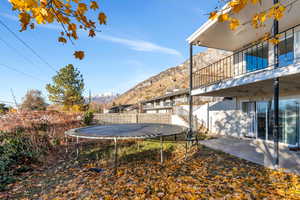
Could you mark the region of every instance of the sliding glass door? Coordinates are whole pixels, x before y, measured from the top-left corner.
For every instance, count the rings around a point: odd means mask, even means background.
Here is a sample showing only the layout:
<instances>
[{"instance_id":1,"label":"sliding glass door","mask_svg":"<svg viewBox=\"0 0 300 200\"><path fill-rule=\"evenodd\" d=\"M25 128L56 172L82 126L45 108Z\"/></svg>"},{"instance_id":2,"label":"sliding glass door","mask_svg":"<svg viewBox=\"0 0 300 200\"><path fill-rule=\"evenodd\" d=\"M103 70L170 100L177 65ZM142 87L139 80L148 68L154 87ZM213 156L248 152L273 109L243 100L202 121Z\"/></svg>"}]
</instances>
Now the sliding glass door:
<instances>
[{"instance_id":1,"label":"sliding glass door","mask_svg":"<svg viewBox=\"0 0 300 200\"><path fill-rule=\"evenodd\" d=\"M300 111L300 100L294 99L289 99L285 100L280 100L279 107L280 136L279 141L283 143L294 145L299 143L299 139ZM256 106L257 130L257 138L259 139L268 140L272 141L274 138L273 134L274 118L274 114L272 102L262 101L260 102L256 102Z\"/></svg>"},{"instance_id":2,"label":"sliding glass door","mask_svg":"<svg viewBox=\"0 0 300 200\"><path fill-rule=\"evenodd\" d=\"M257 108L256 112L257 116L257 138L265 140L267 138L266 135L268 128L267 112L268 110L268 102L263 101L261 102L257 102Z\"/></svg>"},{"instance_id":3,"label":"sliding glass door","mask_svg":"<svg viewBox=\"0 0 300 200\"><path fill-rule=\"evenodd\" d=\"M242 110L246 115L248 120L247 121L247 129L246 136L249 137L255 137L256 133L256 118L255 111L256 103L254 102L243 102L242 105Z\"/></svg>"},{"instance_id":4,"label":"sliding glass door","mask_svg":"<svg viewBox=\"0 0 300 200\"><path fill-rule=\"evenodd\" d=\"M298 101L293 99L288 99L290 100L284 100L280 101L280 124L281 134L280 141L284 143L295 145L298 141L299 129L299 103Z\"/></svg>"}]
</instances>

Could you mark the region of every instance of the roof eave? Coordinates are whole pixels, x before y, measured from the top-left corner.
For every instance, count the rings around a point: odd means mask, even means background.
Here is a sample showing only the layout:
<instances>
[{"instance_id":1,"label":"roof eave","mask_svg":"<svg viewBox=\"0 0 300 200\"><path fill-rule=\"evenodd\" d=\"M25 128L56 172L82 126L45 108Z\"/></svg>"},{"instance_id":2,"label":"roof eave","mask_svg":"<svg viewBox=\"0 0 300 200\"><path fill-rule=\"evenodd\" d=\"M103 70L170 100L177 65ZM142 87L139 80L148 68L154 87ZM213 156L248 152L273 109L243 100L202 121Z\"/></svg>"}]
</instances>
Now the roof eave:
<instances>
[{"instance_id":1,"label":"roof eave","mask_svg":"<svg viewBox=\"0 0 300 200\"><path fill-rule=\"evenodd\" d=\"M187 39L188 43L191 44L195 43L195 40L204 32L213 25L218 22L218 20L217 18L213 20L210 19L207 21L198 29L190 36ZM233 10L231 8L227 9L225 8L228 8L228 3L224 5L221 10L220 9L217 13L218 16L221 12L219 11L222 11L222 13L229 13ZM201 42L197 42L197 45L201 46Z\"/></svg>"}]
</instances>

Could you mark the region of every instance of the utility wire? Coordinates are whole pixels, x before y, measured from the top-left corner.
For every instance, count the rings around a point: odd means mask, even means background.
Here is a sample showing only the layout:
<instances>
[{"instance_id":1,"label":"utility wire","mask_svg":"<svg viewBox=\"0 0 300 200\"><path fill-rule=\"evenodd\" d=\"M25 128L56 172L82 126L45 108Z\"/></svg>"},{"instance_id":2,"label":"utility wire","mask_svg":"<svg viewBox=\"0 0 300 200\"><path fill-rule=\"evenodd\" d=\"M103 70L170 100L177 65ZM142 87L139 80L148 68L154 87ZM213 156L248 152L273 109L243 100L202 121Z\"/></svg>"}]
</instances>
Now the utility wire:
<instances>
[{"instance_id":1,"label":"utility wire","mask_svg":"<svg viewBox=\"0 0 300 200\"><path fill-rule=\"evenodd\" d=\"M22 39L16 34L1 20L0 19L0 24L6 29L18 40L26 47L36 56L46 65L55 72L58 71L53 67L43 58L29 45Z\"/></svg>"},{"instance_id":2,"label":"utility wire","mask_svg":"<svg viewBox=\"0 0 300 200\"><path fill-rule=\"evenodd\" d=\"M24 72L17 69L4 64L0 64L0 66L4 67L13 71L18 72L18 73L29 77L35 80L40 80L38 81L47 82L30 74Z\"/></svg>"},{"instance_id":3,"label":"utility wire","mask_svg":"<svg viewBox=\"0 0 300 200\"><path fill-rule=\"evenodd\" d=\"M2 100L0 100L0 103L5 103L14 104L14 102Z\"/></svg>"},{"instance_id":4,"label":"utility wire","mask_svg":"<svg viewBox=\"0 0 300 200\"><path fill-rule=\"evenodd\" d=\"M21 53L18 49L11 45L6 41L2 38L0 36L0 41L6 45L6 46L12 50L13 50L14 53L16 53L29 63L33 65L35 65L35 63L27 57Z\"/></svg>"}]
</instances>

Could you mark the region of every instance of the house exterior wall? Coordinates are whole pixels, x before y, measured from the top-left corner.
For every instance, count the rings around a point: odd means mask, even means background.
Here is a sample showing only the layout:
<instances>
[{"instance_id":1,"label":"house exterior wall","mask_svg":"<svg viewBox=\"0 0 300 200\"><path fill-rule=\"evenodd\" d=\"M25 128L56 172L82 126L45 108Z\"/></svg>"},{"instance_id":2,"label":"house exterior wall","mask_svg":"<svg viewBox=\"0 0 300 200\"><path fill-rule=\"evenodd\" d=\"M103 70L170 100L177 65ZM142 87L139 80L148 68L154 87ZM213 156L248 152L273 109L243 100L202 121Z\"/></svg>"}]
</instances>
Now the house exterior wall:
<instances>
[{"instance_id":1,"label":"house exterior wall","mask_svg":"<svg viewBox=\"0 0 300 200\"><path fill-rule=\"evenodd\" d=\"M238 106L237 107L238 102L236 98L232 100L228 100L212 102L204 104L195 109L193 113L197 117L199 122L203 124L209 129L211 133L215 134L226 135L241 137L246 136L248 128L248 124L249 120L245 114L244 115Z\"/></svg>"},{"instance_id":2,"label":"house exterior wall","mask_svg":"<svg viewBox=\"0 0 300 200\"><path fill-rule=\"evenodd\" d=\"M250 137L260 139L262 139L258 137L257 110L258 103L263 102L270 102L273 98L272 94L264 94L266 95L251 96L235 98L232 100L217 101L208 103L195 108L193 113L198 119L200 123L204 125L209 129L212 134L216 134L229 136L240 137ZM300 106L298 106L298 110L297 112L296 107L290 107L296 104L291 104L284 108L284 105L287 105L286 102L298 102L298 105L300 104L300 89L292 93L286 93L282 91L279 98L280 104L280 114L282 122L281 127L281 137L283 137L281 142L290 145L297 145L297 142L300 142L300 137L299 127L300 121L295 121L300 119ZM251 116L242 110L242 104L248 102L254 102L256 106L253 111L254 115ZM269 125L274 126L267 121L266 122L267 129ZM296 120L295 116L298 111L298 117ZM266 137L268 137L268 130L266 131ZM252 136L251 131L254 131ZM288 110L284 109L288 108Z\"/></svg>"}]
</instances>

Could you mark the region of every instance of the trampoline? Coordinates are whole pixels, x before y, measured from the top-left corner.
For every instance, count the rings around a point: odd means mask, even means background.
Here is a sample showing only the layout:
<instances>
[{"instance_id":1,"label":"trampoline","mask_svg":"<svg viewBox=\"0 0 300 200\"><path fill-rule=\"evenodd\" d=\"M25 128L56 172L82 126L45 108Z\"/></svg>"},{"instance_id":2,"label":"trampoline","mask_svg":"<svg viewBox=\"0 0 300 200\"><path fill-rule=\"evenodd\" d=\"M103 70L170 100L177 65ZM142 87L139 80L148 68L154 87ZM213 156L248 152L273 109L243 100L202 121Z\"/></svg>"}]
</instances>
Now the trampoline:
<instances>
[{"instance_id":1,"label":"trampoline","mask_svg":"<svg viewBox=\"0 0 300 200\"><path fill-rule=\"evenodd\" d=\"M115 148L115 164L114 166L116 171L118 159L118 140L141 139L160 138L161 148L160 155L161 153L161 163L163 163L163 137L170 136L174 136L186 133L187 128L176 125L164 124L144 123L139 124L122 124L102 125L92 126L80 128L72 129L65 132L66 135L77 138L77 145L79 138L91 139L108 140L114 140Z\"/></svg>"}]
</instances>

